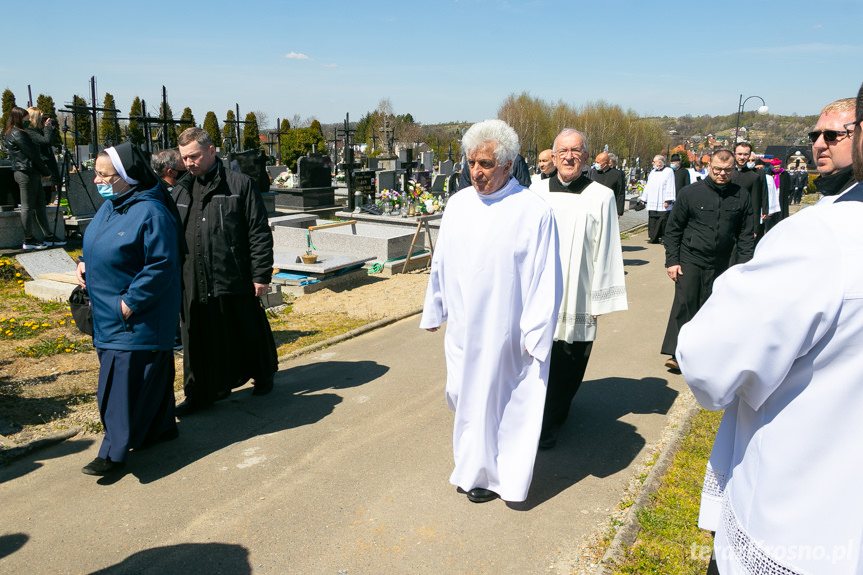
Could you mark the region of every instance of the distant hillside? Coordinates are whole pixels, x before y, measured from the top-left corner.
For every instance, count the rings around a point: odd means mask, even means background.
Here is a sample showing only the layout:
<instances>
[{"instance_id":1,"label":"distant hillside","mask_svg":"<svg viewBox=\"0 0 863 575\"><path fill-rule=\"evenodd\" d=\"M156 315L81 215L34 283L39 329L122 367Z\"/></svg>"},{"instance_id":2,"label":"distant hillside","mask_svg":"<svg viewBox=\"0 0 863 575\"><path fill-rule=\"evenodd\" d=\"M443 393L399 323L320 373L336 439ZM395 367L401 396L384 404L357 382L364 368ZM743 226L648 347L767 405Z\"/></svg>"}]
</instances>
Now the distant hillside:
<instances>
[{"instance_id":1,"label":"distant hillside","mask_svg":"<svg viewBox=\"0 0 863 575\"><path fill-rule=\"evenodd\" d=\"M763 152L766 147L772 145L791 145L808 143L807 134L817 122L818 115L804 116L793 115L785 116L772 114L760 115L753 111L747 111L740 115L741 136L752 142L756 152ZM695 117L689 115L677 118L666 117L654 118L671 137L672 146L687 141L696 142L710 135L717 139L728 139L728 143L732 141L737 115L711 116L707 115Z\"/></svg>"}]
</instances>

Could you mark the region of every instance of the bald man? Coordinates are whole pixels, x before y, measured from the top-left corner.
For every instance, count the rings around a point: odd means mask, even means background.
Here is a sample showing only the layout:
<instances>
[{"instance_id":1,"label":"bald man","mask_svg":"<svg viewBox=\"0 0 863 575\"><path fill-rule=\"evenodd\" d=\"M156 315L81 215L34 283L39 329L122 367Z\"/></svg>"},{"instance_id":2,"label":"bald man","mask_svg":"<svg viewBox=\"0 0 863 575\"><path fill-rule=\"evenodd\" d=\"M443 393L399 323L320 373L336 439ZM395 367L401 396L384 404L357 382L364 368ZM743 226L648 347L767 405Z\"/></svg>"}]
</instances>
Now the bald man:
<instances>
[{"instance_id":1,"label":"bald man","mask_svg":"<svg viewBox=\"0 0 863 575\"><path fill-rule=\"evenodd\" d=\"M553 153L551 149L547 149L540 152L538 156L537 167L540 173L534 174L531 178L531 185L537 182L555 175L557 170L553 162Z\"/></svg>"},{"instance_id":2,"label":"bald man","mask_svg":"<svg viewBox=\"0 0 863 575\"><path fill-rule=\"evenodd\" d=\"M610 156L607 152L602 152L596 156L593 168L588 174L590 179L611 189L614 193L616 203L616 207L618 218L622 215L624 211L625 189L626 191L625 175L619 170L611 165Z\"/></svg>"}]
</instances>

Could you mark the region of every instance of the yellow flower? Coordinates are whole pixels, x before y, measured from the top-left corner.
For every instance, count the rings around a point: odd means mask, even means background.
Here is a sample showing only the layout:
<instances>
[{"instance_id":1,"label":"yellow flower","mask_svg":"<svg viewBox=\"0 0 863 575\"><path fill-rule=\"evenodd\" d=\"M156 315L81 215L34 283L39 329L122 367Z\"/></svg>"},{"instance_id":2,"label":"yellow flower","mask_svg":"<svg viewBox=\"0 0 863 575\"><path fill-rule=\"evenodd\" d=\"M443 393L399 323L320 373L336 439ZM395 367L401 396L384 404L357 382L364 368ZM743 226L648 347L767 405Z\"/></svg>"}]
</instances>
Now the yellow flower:
<instances>
[{"instance_id":1,"label":"yellow flower","mask_svg":"<svg viewBox=\"0 0 863 575\"><path fill-rule=\"evenodd\" d=\"M60 325L65 325L65 321L62 320L57 323Z\"/></svg>"},{"instance_id":2,"label":"yellow flower","mask_svg":"<svg viewBox=\"0 0 863 575\"><path fill-rule=\"evenodd\" d=\"M20 273L16 273L15 276L16 277L21 277L21 274Z\"/></svg>"},{"instance_id":3,"label":"yellow flower","mask_svg":"<svg viewBox=\"0 0 863 575\"><path fill-rule=\"evenodd\" d=\"M68 352L66 353L73 351L69 348L67 348L66 347L65 352Z\"/></svg>"}]
</instances>

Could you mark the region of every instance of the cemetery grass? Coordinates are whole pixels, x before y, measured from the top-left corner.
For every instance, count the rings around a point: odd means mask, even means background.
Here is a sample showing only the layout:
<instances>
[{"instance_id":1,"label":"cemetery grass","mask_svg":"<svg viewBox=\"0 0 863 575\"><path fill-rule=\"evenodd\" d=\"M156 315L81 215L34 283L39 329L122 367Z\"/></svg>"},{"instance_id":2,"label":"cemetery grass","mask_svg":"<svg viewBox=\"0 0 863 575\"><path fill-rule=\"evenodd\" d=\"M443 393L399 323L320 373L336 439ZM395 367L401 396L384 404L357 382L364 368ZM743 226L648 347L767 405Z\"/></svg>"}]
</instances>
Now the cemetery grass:
<instances>
[{"instance_id":1,"label":"cemetery grass","mask_svg":"<svg viewBox=\"0 0 863 575\"><path fill-rule=\"evenodd\" d=\"M84 434L99 434L102 430L96 400L98 360L90 338L76 329L67 304L42 301L24 294L23 285L30 278L14 259L0 256L0 435L4 437L0 451L76 427ZM386 278L370 276L353 289L338 291L324 290L297 298L286 297L286 305L268 315L280 357L379 320L400 317L421 308L428 277L427 273L411 273ZM176 354L175 359L176 376L174 386L177 402L182 400L182 355ZM73 257L81 252L68 249Z\"/></svg>"},{"instance_id":2,"label":"cemetery grass","mask_svg":"<svg viewBox=\"0 0 863 575\"><path fill-rule=\"evenodd\" d=\"M615 575L626 575L648 573L661 573L667 575L701 574L706 573L712 545L710 532L698 528L697 524L702 483L707 462L722 413L700 410L693 420L688 434L682 439L679 450L663 478L661 488L652 496L650 506L636 512L640 530L637 538L632 546L624 550L624 557L614 571Z\"/></svg>"}]
</instances>

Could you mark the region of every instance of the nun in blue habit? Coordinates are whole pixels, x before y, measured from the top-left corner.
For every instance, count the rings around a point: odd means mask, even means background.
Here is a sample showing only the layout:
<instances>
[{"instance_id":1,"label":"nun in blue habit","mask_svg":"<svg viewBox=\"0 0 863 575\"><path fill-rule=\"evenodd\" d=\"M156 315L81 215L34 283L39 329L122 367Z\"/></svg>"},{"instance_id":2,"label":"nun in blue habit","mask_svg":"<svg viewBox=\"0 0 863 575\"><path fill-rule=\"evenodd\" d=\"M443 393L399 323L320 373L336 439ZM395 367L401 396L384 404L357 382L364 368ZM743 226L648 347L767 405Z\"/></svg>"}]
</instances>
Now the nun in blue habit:
<instances>
[{"instance_id":1,"label":"nun in blue habit","mask_svg":"<svg viewBox=\"0 0 863 575\"><path fill-rule=\"evenodd\" d=\"M180 309L180 261L181 239L176 208L138 148L129 142L100 152L95 164L97 190L106 199L84 234L83 255L77 269L78 280L89 292L93 319L94 341L100 364L97 397L105 434L97 457L81 470L87 475L106 475L122 468L129 449L141 449L178 436L174 410L174 364L172 347Z\"/></svg>"}]
</instances>

